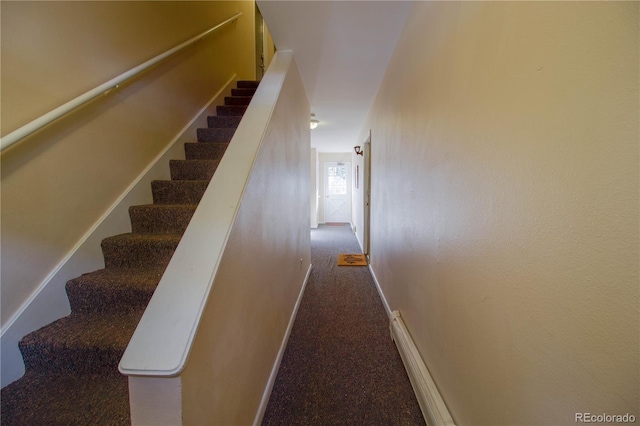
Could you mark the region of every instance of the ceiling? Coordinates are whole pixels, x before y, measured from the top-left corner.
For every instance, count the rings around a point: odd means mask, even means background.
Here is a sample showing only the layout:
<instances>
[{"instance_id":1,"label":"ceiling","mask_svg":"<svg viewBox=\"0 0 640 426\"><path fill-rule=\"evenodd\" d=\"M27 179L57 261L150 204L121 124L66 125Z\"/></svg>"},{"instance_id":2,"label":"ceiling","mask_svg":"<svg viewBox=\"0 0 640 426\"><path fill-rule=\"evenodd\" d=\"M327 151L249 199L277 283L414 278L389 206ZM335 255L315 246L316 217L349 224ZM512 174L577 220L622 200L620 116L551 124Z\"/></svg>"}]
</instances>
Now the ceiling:
<instances>
[{"instance_id":1,"label":"ceiling","mask_svg":"<svg viewBox=\"0 0 640 426\"><path fill-rule=\"evenodd\" d=\"M311 145L321 152L350 152L354 146L363 143L358 139L365 119L377 92L396 44L412 5L412 1L294 1L258 0L257 3L278 50L293 50L313 113L320 122L319 126L311 132Z\"/></svg>"}]
</instances>

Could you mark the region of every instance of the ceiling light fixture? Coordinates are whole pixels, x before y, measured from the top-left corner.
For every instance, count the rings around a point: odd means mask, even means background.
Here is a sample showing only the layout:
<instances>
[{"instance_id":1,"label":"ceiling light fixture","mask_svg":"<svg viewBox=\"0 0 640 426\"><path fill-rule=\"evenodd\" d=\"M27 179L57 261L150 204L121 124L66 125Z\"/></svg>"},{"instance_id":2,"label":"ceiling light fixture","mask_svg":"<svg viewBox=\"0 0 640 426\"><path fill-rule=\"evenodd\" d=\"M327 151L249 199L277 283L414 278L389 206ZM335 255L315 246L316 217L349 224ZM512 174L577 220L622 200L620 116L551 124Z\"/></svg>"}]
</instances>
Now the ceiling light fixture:
<instances>
[{"instance_id":1,"label":"ceiling light fixture","mask_svg":"<svg viewBox=\"0 0 640 426\"><path fill-rule=\"evenodd\" d=\"M310 125L310 129L312 130L316 128L318 126L319 122L315 117L315 114L312 113L311 116Z\"/></svg>"}]
</instances>

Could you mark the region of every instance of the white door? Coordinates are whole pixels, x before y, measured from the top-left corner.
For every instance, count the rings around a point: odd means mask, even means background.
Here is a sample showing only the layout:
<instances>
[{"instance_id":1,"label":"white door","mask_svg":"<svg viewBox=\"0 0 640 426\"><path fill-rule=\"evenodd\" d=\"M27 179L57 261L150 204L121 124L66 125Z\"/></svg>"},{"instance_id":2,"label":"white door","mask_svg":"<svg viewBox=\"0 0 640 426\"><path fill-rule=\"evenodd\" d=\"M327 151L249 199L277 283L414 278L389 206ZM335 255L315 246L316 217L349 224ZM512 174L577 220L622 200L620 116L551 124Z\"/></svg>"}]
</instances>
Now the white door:
<instances>
[{"instance_id":1,"label":"white door","mask_svg":"<svg viewBox=\"0 0 640 426\"><path fill-rule=\"evenodd\" d=\"M325 203L324 204L325 222L350 222L350 208L351 188L350 163L324 162Z\"/></svg>"},{"instance_id":2,"label":"white door","mask_svg":"<svg viewBox=\"0 0 640 426\"><path fill-rule=\"evenodd\" d=\"M371 134L364 145L364 163L363 186L363 193L364 198L363 200L364 208L363 221L364 219L363 228L363 248L364 254L369 255L370 253L370 223L371 201Z\"/></svg>"}]
</instances>

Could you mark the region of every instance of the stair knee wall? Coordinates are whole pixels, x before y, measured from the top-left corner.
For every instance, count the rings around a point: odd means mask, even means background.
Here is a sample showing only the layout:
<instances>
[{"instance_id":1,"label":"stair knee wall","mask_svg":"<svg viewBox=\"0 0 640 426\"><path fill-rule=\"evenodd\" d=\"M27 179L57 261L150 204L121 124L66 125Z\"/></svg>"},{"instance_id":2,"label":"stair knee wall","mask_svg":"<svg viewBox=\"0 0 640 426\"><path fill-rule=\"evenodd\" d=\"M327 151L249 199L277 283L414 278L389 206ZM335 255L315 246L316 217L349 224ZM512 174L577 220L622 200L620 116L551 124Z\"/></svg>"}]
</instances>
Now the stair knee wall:
<instances>
[{"instance_id":1,"label":"stair knee wall","mask_svg":"<svg viewBox=\"0 0 640 426\"><path fill-rule=\"evenodd\" d=\"M2 356L1 388L22 377L25 371L23 359L18 347L19 341L26 335L58 319L68 315L71 311L65 289L66 282L84 273L105 267L101 247L102 240L116 234L132 232L128 210L131 205L149 204L153 201L150 189L152 180L170 180L169 160L185 158L183 142L193 142L193 136L198 128L207 127L207 117L215 113L217 105L223 104L225 96L229 96L237 80L235 73L224 84L189 122L167 145L164 149L96 222L43 281L38 288L3 328L0 340Z\"/></svg>"},{"instance_id":2,"label":"stair knee wall","mask_svg":"<svg viewBox=\"0 0 640 426\"><path fill-rule=\"evenodd\" d=\"M309 200L310 169L308 159L310 154L309 105L292 52L278 51L254 98L256 108L249 107L203 197L138 326L120 363L120 371L131 378L130 395L133 424L166 424L180 418L176 424L253 424L259 422L271 389L273 372L277 370L282 346L310 265ZM180 405L175 404L175 392L167 398L174 411L168 412L161 406L165 417L158 417L156 402L165 398L165 388L180 393ZM132 384L147 381L158 385L139 388ZM184 292L183 282L189 282L190 292ZM171 388L177 377L181 388Z\"/></svg>"}]
</instances>

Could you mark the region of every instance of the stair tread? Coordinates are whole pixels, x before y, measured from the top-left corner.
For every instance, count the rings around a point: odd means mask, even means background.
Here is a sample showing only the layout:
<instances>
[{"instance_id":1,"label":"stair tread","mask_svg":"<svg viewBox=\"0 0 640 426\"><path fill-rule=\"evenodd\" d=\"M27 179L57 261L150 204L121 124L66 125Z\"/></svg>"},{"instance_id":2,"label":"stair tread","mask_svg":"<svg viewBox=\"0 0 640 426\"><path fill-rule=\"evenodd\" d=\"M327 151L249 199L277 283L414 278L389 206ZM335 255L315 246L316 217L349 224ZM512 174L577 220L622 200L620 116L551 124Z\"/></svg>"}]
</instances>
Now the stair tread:
<instances>
[{"instance_id":1,"label":"stair tread","mask_svg":"<svg viewBox=\"0 0 640 426\"><path fill-rule=\"evenodd\" d=\"M215 116L208 116L207 121L207 126L210 128L237 128L242 119L242 116L223 116L217 115Z\"/></svg>"},{"instance_id":2,"label":"stair tread","mask_svg":"<svg viewBox=\"0 0 640 426\"><path fill-rule=\"evenodd\" d=\"M211 159L173 159L169 161L172 162L179 162L186 163L188 162L194 164L208 164L219 163L219 160Z\"/></svg>"},{"instance_id":3,"label":"stair tread","mask_svg":"<svg viewBox=\"0 0 640 426\"><path fill-rule=\"evenodd\" d=\"M86 424L127 425L130 421L127 378L117 372L117 365L180 239L209 183L210 176L214 172L258 86L259 81L241 80L225 99L225 105L216 106L218 115L207 118L207 128L197 130L197 143L185 143L186 160L172 160L170 164L172 180L156 180L151 183L154 203L129 207L133 232L107 237L101 243L106 267L69 280L66 287L73 313L25 336L19 344L25 361L26 373L22 378L2 389L1 400L2 425L49 424L53 425Z\"/></svg>"},{"instance_id":4,"label":"stair tread","mask_svg":"<svg viewBox=\"0 0 640 426\"><path fill-rule=\"evenodd\" d=\"M199 204L193 203L191 204L143 204L131 206L128 208L133 209L153 209L164 210L168 209L175 210L195 210Z\"/></svg>"},{"instance_id":5,"label":"stair tread","mask_svg":"<svg viewBox=\"0 0 640 426\"><path fill-rule=\"evenodd\" d=\"M129 425L130 421L127 377L118 374L108 375L95 374L87 375L80 375L65 373L53 373L41 374L35 371L28 371L21 379L3 388L1 393L2 407L1 417L3 426L24 425L76 425L87 424Z\"/></svg>"},{"instance_id":6,"label":"stair tread","mask_svg":"<svg viewBox=\"0 0 640 426\"><path fill-rule=\"evenodd\" d=\"M125 233L105 238L102 242L122 242L126 243L131 242L140 242L144 243L148 242L165 243L178 243L182 236L181 234L149 234L129 233Z\"/></svg>"},{"instance_id":7,"label":"stair tread","mask_svg":"<svg viewBox=\"0 0 640 426\"><path fill-rule=\"evenodd\" d=\"M133 233L148 234L172 234L183 233L190 221L197 207L197 204L149 204L145 205L130 206L129 211Z\"/></svg>"},{"instance_id":8,"label":"stair tread","mask_svg":"<svg viewBox=\"0 0 640 426\"><path fill-rule=\"evenodd\" d=\"M194 142L187 142L184 144L186 148L187 144L188 145L194 146L192 145L209 146L216 146L216 145L225 147L229 145L230 141L196 141ZM220 158L202 158L205 159L222 159ZM207 129L202 129L205 130Z\"/></svg>"},{"instance_id":9,"label":"stair tread","mask_svg":"<svg viewBox=\"0 0 640 426\"><path fill-rule=\"evenodd\" d=\"M236 127L210 127L206 128L200 128L196 130L196 136L198 142L216 143L227 143L231 141L236 131Z\"/></svg>"},{"instance_id":10,"label":"stair tread","mask_svg":"<svg viewBox=\"0 0 640 426\"><path fill-rule=\"evenodd\" d=\"M232 97L233 96L252 96L256 93L256 88L235 88L231 90Z\"/></svg>"},{"instance_id":11,"label":"stair tread","mask_svg":"<svg viewBox=\"0 0 640 426\"><path fill-rule=\"evenodd\" d=\"M247 109L247 105L220 105L216 108L223 110L232 110L243 111L243 112Z\"/></svg>"},{"instance_id":12,"label":"stair tread","mask_svg":"<svg viewBox=\"0 0 640 426\"><path fill-rule=\"evenodd\" d=\"M106 268L83 274L69 282L73 282L94 283L90 285L103 285L135 287L141 287L145 288L157 285L165 269L161 267L151 268Z\"/></svg>"},{"instance_id":13,"label":"stair tread","mask_svg":"<svg viewBox=\"0 0 640 426\"><path fill-rule=\"evenodd\" d=\"M152 182L152 187L154 204L182 204L199 202L209 183L209 180L158 180Z\"/></svg>"},{"instance_id":14,"label":"stair tread","mask_svg":"<svg viewBox=\"0 0 640 426\"><path fill-rule=\"evenodd\" d=\"M73 312L91 312L96 313L142 309L147 305L148 301L153 294L164 272L163 266L158 268L106 268L84 274L67 282L66 288Z\"/></svg>"},{"instance_id":15,"label":"stair tread","mask_svg":"<svg viewBox=\"0 0 640 426\"><path fill-rule=\"evenodd\" d=\"M225 105L249 105L250 102L252 98L252 96L228 96L226 97L225 98Z\"/></svg>"},{"instance_id":16,"label":"stair tread","mask_svg":"<svg viewBox=\"0 0 640 426\"><path fill-rule=\"evenodd\" d=\"M197 142L193 143L184 143L185 154L188 159L221 159L229 144L229 142Z\"/></svg>"},{"instance_id":17,"label":"stair tread","mask_svg":"<svg viewBox=\"0 0 640 426\"><path fill-rule=\"evenodd\" d=\"M151 182L154 183L165 183L178 185L199 184L208 184L208 181L204 180L184 180L180 181L166 180L155 180ZM179 204L190 204L188 203L176 203Z\"/></svg>"},{"instance_id":18,"label":"stair tread","mask_svg":"<svg viewBox=\"0 0 640 426\"><path fill-rule=\"evenodd\" d=\"M170 171L172 180L187 180L200 179L209 181L212 177L220 162L220 160L203 159L185 159L183 160L170 160Z\"/></svg>"},{"instance_id":19,"label":"stair tread","mask_svg":"<svg viewBox=\"0 0 640 426\"><path fill-rule=\"evenodd\" d=\"M141 233L127 233L105 238L101 244L106 267L142 268L167 265L171 258L181 238L182 234L162 233L155 234L149 233L145 234Z\"/></svg>"},{"instance_id":20,"label":"stair tread","mask_svg":"<svg viewBox=\"0 0 640 426\"><path fill-rule=\"evenodd\" d=\"M20 343L21 348L32 346L47 346L53 348L73 348L82 349L93 348L114 349L124 351L143 313L143 309L134 311L95 314L81 313L73 313L35 331L24 337Z\"/></svg>"},{"instance_id":21,"label":"stair tread","mask_svg":"<svg viewBox=\"0 0 640 426\"><path fill-rule=\"evenodd\" d=\"M251 80L238 80L236 84L237 88L257 88L259 84L259 81Z\"/></svg>"},{"instance_id":22,"label":"stair tread","mask_svg":"<svg viewBox=\"0 0 640 426\"><path fill-rule=\"evenodd\" d=\"M242 116L246 110L248 106L232 105L222 105L216 107L216 111L219 116Z\"/></svg>"}]
</instances>

